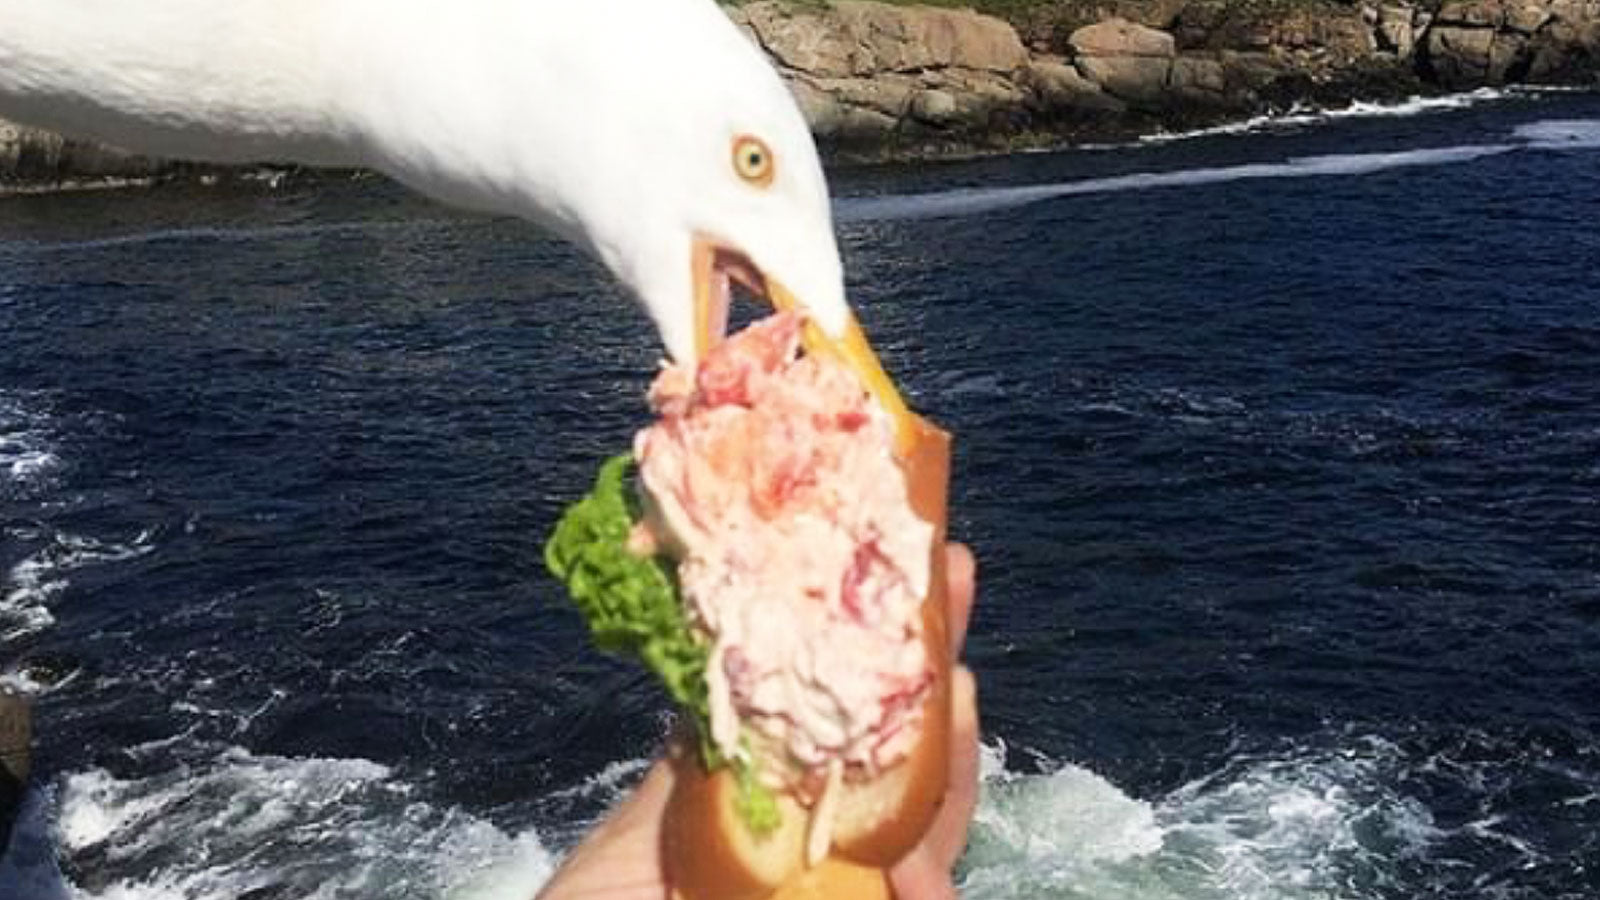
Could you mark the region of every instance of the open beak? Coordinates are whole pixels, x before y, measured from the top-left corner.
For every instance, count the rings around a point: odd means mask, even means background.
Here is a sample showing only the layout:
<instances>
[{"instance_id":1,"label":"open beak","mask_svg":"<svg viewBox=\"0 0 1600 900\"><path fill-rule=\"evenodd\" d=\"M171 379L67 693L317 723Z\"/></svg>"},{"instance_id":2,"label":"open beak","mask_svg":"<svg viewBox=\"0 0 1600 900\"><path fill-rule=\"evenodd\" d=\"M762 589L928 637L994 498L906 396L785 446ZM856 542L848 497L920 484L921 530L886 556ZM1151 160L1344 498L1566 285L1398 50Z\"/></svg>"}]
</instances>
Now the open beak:
<instances>
[{"instance_id":1,"label":"open beak","mask_svg":"<svg viewBox=\"0 0 1600 900\"><path fill-rule=\"evenodd\" d=\"M771 304L775 310L804 312L806 308L784 285L764 273L742 254L703 236L696 236L693 247L696 356L702 358L725 337L733 285L737 284ZM851 313L842 336L832 336L813 321L807 322L803 343L808 353L824 354L841 360L856 372L861 381L880 403L894 424L897 452L904 457L916 433L915 418L882 366L855 317Z\"/></svg>"}]
</instances>

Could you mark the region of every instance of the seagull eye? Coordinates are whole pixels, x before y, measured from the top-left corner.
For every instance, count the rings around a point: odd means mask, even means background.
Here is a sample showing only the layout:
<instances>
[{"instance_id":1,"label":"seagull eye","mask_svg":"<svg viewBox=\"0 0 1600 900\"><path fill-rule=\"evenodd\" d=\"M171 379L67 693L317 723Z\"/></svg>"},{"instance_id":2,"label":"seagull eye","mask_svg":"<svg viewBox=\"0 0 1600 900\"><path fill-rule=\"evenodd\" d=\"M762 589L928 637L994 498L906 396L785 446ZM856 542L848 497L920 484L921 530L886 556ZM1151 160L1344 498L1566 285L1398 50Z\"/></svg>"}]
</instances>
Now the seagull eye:
<instances>
[{"instance_id":1,"label":"seagull eye","mask_svg":"<svg viewBox=\"0 0 1600 900\"><path fill-rule=\"evenodd\" d=\"M764 188L771 184L775 175L775 163L771 152L766 143L760 139L752 136L741 136L735 139L733 146L733 165L739 177L749 184Z\"/></svg>"}]
</instances>

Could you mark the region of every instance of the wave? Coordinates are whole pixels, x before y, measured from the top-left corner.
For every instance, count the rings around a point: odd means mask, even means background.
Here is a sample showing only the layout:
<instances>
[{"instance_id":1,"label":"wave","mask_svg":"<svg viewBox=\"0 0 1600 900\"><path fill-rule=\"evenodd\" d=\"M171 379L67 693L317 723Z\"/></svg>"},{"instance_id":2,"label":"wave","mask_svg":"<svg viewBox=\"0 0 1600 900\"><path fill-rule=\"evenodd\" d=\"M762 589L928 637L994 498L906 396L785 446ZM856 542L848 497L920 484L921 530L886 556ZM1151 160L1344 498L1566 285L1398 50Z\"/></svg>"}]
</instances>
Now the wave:
<instances>
[{"instance_id":1,"label":"wave","mask_svg":"<svg viewBox=\"0 0 1600 900\"><path fill-rule=\"evenodd\" d=\"M0 394L0 500L16 496L47 481L61 465L51 427L52 419L40 406L34 394Z\"/></svg>"},{"instance_id":2,"label":"wave","mask_svg":"<svg viewBox=\"0 0 1600 900\"><path fill-rule=\"evenodd\" d=\"M105 541L64 532L42 532L26 529L6 529L5 536L19 542L43 540L43 545L14 564L0 586L0 643L36 633L52 625L55 620L50 608L56 597L68 587L70 573L92 565L128 560L151 552L154 548L152 531L144 530L127 542ZM24 680L11 682L15 688L30 683Z\"/></svg>"},{"instance_id":3,"label":"wave","mask_svg":"<svg viewBox=\"0 0 1600 900\"><path fill-rule=\"evenodd\" d=\"M840 199L836 206L836 219L842 223L874 222L969 216L995 212L1066 197L1157 189L1184 188L1253 180L1360 176L1401 169L1456 165L1513 152L1600 148L1600 120L1547 120L1521 125L1511 135L1516 141L1369 153L1337 154L1290 158L1284 161L1128 174L1057 183L987 188L964 188L920 194L889 195Z\"/></svg>"},{"instance_id":4,"label":"wave","mask_svg":"<svg viewBox=\"0 0 1600 900\"><path fill-rule=\"evenodd\" d=\"M1515 815L1503 786L1538 780L1569 821L1599 807L1600 771L1570 768L1554 779L1548 759L1521 737L1457 736L1432 747L1404 746L1380 736L1344 734L1267 753L1241 754L1201 777L1149 798L1136 798L1086 767L1034 755L1027 774L1007 767L1003 743L984 747L981 798L957 879L966 900L1046 900L1115 897L1127 900L1356 900L1416 894L1419 883L1449 895L1518 896L1516 883L1478 891L1483 871L1524 872L1560 863L1560 843L1540 833L1542 820ZM31 796L10 854L0 866L0 894L43 900L229 900L245 896L289 900L365 896L501 900L531 897L556 868L559 854L538 829L510 833L471 812L436 802L390 767L362 759L289 758L255 754L237 746L189 747L182 754L189 761L143 777L121 777L99 767L76 771ZM549 794L620 800L647 765L630 759L608 765L575 787ZM1464 794L1472 801L1435 810L1429 801ZM576 833L592 823L570 823Z\"/></svg>"},{"instance_id":5,"label":"wave","mask_svg":"<svg viewBox=\"0 0 1600 900\"><path fill-rule=\"evenodd\" d=\"M970 900L1119 897L1131 900L1280 900L1353 895L1346 886L1386 880L1386 871L1425 851L1435 832L1429 811L1415 800L1394 794L1381 769L1393 763L1385 744L1359 751L1243 761L1151 801L1132 798L1095 773L1071 764L1035 777L1002 774L988 783L963 868L962 895Z\"/></svg>"},{"instance_id":6,"label":"wave","mask_svg":"<svg viewBox=\"0 0 1600 900\"><path fill-rule=\"evenodd\" d=\"M1435 113L1460 110L1484 103L1502 100L1513 94L1513 90L1484 87L1468 92L1436 96L1414 96L1394 102L1354 101L1344 107L1324 108L1298 102L1284 112L1264 114L1221 125L1178 132L1160 132L1139 138L1133 145L1163 144L1208 137L1256 134L1261 132L1302 128L1346 120L1376 118L1405 118ZM1096 149L1112 149L1129 146L1123 145L1097 145Z\"/></svg>"},{"instance_id":7,"label":"wave","mask_svg":"<svg viewBox=\"0 0 1600 900\"><path fill-rule=\"evenodd\" d=\"M853 198L841 201L835 213L840 222L884 221L965 216L993 212L1065 197L1166 188L1191 187L1254 180L1366 175L1395 169L1459 164L1522 149L1523 144L1502 143L1360 154L1339 154L1292 158L1281 162L1198 168L1165 172L1146 172L1054 184L984 188L968 188L923 194Z\"/></svg>"},{"instance_id":8,"label":"wave","mask_svg":"<svg viewBox=\"0 0 1600 900\"><path fill-rule=\"evenodd\" d=\"M1588 119L1543 120L1518 127L1513 133L1516 138L1528 142L1528 146L1533 149L1551 150L1600 148L1600 120Z\"/></svg>"},{"instance_id":9,"label":"wave","mask_svg":"<svg viewBox=\"0 0 1600 900\"><path fill-rule=\"evenodd\" d=\"M1509 801L1492 786L1527 781L1530 767L1547 786L1550 780L1538 753L1513 742L1475 736L1448 750L1423 753L1371 735L1336 739L1331 747L1296 747L1277 753L1238 757L1216 771L1150 800L1133 798L1094 772L1067 763L1033 776L989 770L961 874L962 896L968 900L1041 900L1115 897L1127 900L1297 900L1415 896L1424 883L1444 896L1523 896L1515 883L1489 887L1481 879L1485 871L1524 872L1562 863L1551 850L1563 842L1538 832L1545 826L1494 807ZM1600 772L1570 772L1553 796L1568 795L1565 810L1589 803L1600 785ZM1429 806L1443 779L1478 802L1476 814L1465 819Z\"/></svg>"},{"instance_id":10,"label":"wave","mask_svg":"<svg viewBox=\"0 0 1600 900\"><path fill-rule=\"evenodd\" d=\"M24 817L16 845L54 844L73 876L62 877L53 853L13 849L6 867L0 869L0 895L83 900L233 900L245 896L293 900L362 896L483 900L528 896L551 872L554 860L533 831L513 836L477 816L429 802L390 768L367 760L261 756L230 746L206 759L143 778L120 778L99 767L70 774L35 801L33 811Z\"/></svg>"}]
</instances>

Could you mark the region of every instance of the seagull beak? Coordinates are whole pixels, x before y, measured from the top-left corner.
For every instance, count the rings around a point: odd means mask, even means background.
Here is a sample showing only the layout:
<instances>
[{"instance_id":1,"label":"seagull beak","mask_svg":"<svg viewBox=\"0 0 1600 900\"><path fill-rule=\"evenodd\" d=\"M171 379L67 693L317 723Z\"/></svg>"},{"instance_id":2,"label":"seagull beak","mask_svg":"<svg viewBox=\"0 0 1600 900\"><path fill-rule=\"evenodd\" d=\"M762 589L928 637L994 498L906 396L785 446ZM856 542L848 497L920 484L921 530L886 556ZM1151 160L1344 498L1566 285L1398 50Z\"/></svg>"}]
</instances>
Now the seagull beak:
<instances>
[{"instance_id":1,"label":"seagull beak","mask_svg":"<svg viewBox=\"0 0 1600 900\"><path fill-rule=\"evenodd\" d=\"M735 282L780 311L806 312L806 306L780 282L759 269L745 255L704 236L697 236L693 244L695 343L696 359L702 358L725 337L733 286ZM808 321L803 341L807 352L837 358L855 371L869 392L879 401L894 425L897 451L904 458L916 433L916 420L871 347L856 318L851 313L841 336L831 335L813 321Z\"/></svg>"}]
</instances>

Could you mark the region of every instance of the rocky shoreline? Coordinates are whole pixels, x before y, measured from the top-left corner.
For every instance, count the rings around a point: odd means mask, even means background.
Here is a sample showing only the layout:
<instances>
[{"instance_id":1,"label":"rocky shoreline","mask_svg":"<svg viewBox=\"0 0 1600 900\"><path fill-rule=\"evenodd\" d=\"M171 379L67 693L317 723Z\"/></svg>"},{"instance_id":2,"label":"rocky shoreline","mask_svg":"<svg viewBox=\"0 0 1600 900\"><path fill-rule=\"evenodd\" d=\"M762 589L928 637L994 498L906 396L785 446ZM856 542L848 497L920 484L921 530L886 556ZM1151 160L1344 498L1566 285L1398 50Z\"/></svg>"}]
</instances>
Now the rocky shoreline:
<instances>
[{"instance_id":1,"label":"rocky shoreline","mask_svg":"<svg viewBox=\"0 0 1600 900\"><path fill-rule=\"evenodd\" d=\"M732 15L780 67L822 142L834 155L912 157L963 149L998 149L1190 129L1288 109L1297 104L1329 106L1517 84L1600 86L1600 0L1456 0L1432 3L1403 0L1110 0L1090 4L1077 0L1033 7L1022 22L1009 22L967 10L899 6L844 0L824 6L759 1L733 10Z\"/></svg>"},{"instance_id":2,"label":"rocky shoreline","mask_svg":"<svg viewBox=\"0 0 1600 900\"><path fill-rule=\"evenodd\" d=\"M1600 0L1063 0L1026 6L1009 21L965 9L893 5L865 0L763 0L729 8L729 15L768 53L792 89L827 154L834 159L905 159L1109 139L1218 124L1307 104L1325 106L1516 84L1600 87ZM93 186L193 175L212 177L220 170L124 154L114 149L0 122L0 183L14 190L69 184Z\"/></svg>"}]
</instances>

